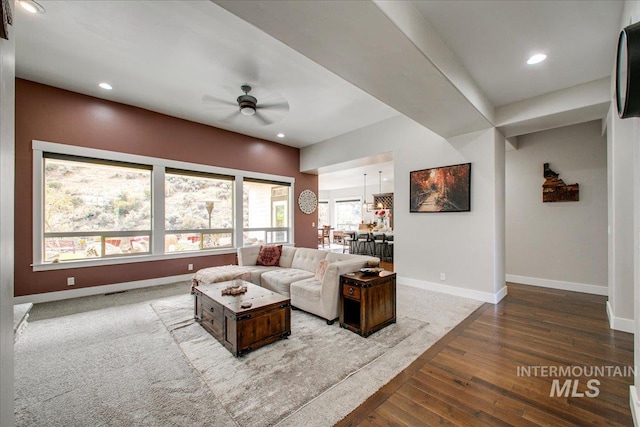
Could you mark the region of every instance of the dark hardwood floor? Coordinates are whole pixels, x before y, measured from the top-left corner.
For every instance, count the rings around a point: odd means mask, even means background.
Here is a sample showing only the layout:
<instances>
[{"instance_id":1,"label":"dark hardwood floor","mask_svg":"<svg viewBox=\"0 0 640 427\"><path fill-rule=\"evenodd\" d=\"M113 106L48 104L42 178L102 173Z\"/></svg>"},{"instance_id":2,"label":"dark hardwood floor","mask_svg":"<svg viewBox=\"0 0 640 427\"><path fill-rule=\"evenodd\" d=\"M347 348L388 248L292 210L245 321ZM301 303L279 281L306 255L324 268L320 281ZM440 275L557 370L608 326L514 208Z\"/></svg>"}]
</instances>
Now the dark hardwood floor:
<instances>
[{"instance_id":1,"label":"dark hardwood floor","mask_svg":"<svg viewBox=\"0 0 640 427\"><path fill-rule=\"evenodd\" d=\"M620 425L633 425L629 407L629 387L633 382L633 374L596 376L584 371L596 366L600 369L631 368L633 364L633 334L610 330L605 309L606 297L520 285L508 284L508 295L497 305L485 304L428 350L411 365L344 419L338 426L428 426L432 425L483 426L513 425L517 426ZM577 370L570 376L554 376L542 371L550 367L562 367ZM519 375L522 371L528 366L531 376ZM587 375L573 377L581 370ZM534 366L541 366L535 376Z\"/></svg>"}]
</instances>

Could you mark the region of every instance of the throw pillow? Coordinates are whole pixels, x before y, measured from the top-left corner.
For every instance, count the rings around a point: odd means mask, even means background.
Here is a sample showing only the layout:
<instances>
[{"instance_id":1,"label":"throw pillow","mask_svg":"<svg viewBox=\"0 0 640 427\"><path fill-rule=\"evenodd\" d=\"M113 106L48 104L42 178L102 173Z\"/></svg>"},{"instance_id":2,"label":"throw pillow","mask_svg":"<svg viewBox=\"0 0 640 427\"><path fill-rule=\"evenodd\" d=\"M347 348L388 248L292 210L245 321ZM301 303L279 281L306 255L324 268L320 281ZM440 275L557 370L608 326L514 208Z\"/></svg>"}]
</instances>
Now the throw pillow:
<instances>
[{"instance_id":1,"label":"throw pillow","mask_svg":"<svg viewBox=\"0 0 640 427\"><path fill-rule=\"evenodd\" d=\"M322 282L324 276L328 267L329 263L329 261L325 260L321 260L318 264L316 270L315 277L318 281Z\"/></svg>"},{"instance_id":2,"label":"throw pillow","mask_svg":"<svg viewBox=\"0 0 640 427\"><path fill-rule=\"evenodd\" d=\"M281 256L282 252L282 245L275 246L261 246L257 260L255 265L270 266L279 266L279 260Z\"/></svg>"}]
</instances>

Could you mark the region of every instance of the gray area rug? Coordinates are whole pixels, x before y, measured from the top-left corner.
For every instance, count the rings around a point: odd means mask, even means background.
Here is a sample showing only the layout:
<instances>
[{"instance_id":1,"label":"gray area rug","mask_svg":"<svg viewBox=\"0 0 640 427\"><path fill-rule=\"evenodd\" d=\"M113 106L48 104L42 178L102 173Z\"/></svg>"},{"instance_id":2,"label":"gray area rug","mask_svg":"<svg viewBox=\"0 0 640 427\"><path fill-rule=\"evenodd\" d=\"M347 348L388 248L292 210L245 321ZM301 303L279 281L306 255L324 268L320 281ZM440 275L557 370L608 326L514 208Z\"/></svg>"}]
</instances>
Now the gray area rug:
<instances>
[{"instance_id":1,"label":"gray area rug","mask_svg":"<svg viewBox=\"0 0 640 427\"><path fill-rule=\"evenodd\" d=\"M204 426L333 425L401 371L441 337L480 306L481 302L398 285L397 322L366 339L301 311L292 311L292 335L240 358L234 357L193 320L193 296L181 295L31 322L15 348L16 417L18 426Z\"/></svg>"}]
</instances>

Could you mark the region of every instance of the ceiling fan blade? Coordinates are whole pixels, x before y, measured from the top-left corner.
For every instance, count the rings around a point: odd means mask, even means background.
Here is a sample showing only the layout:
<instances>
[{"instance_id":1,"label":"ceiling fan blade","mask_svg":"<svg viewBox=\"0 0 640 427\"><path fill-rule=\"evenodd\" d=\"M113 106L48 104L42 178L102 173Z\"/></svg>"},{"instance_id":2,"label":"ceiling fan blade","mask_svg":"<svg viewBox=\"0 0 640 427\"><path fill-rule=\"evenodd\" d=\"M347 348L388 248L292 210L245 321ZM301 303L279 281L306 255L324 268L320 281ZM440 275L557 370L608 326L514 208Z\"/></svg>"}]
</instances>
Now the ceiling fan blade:
<instances>
[{"instance_id":1,"label":"ceiling fan blade","mask_svg":"<svg viewBox=\"0 0 640 427\"><path fill-rule=\"evenodd\" d=\"M203 95L202 100L203 104L213 104L231 106L237 107L238 106L237 102L234 102L220 98L215 97L210 95Z\"/></svg>"},{"instance_id":2,"label":"ceiling fan blade","mask_svg":"<svg viewBox=\"0 0 640 427\"><path fill-rule=\"evenodd\" d=\"M284 99L279 100L269 101L263 103L261 102L258 103L257 108L264 109L268 109L273 112L277 111L282 113L286 113L290 110L289 103Z\"/></svg>"},{"instance_id":3,"label":"ceiling fan blade","mask_svg":"<svg viewBox=\"0 0 640 427\"><path fill-rule=\"evenodd\" d=\"M216 120L222 122L226 123L230 123L236 121L237 117L239 116L239 112L237 111L232 112L234 113L228 114L228 115Z\"/></svg>"},{"instance_id":4,"label":"ceiling fan blade","mask_svg":"<svg viewBox=\"0 0 640 427\"><path fill-rule=\"evenodd\" d=\"M256 112L254 115L255 118L265 126L271 125L274 122L265 117L264 114L260 113L260 111L256 110Z\"/></svg>"}]
</instances>

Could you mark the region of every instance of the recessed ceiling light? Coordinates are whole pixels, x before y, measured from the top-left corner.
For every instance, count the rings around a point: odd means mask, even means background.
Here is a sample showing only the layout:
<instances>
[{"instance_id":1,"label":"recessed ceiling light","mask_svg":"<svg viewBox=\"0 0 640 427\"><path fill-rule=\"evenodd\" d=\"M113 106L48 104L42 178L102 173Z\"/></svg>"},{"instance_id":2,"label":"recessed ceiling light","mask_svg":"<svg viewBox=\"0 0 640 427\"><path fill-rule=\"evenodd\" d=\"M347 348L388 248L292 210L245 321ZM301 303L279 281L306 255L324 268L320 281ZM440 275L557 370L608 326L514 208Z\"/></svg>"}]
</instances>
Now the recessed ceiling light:
<instances>
[{"instance_id":1,"label":"recessed ceiling light","mask_svg":"<svg viewBox=\"0 0 640 427\"><path fill-rule=\"evenodd\" d=\"M29 12L34 14L37 13L44 13L45 11L44 7L40 5L40 4L33 0L19 0L19 3L23 9Z\"/></svg>"},{"instance_id":2,"label":"recessed ceiling light","mask_svg":"<svg viewBox=\"0 0 640 427\"><path fill-rule=\"evenodd\" d=\"M103 82L99 84L99 87L106 90L111 90L113 89L111 85L105 82Z\"/></svg>"},{"instance_id":3,"label":"recessed ceiling light","mask_svg":"<svg viewBox=\"0 0 640 427\"><path fill-rule=\"evenodd\" d=\"M277 136L277 137L282 138L286 137L284 136L286 135L282 133L278 133Z\"/></svg>"},{"instance_id":4,"label":"recessed ceiling light","mask_svg":"<svg viewBox=\"0 0 640 427\"><path fill-rule=\"evenodd\" d=\"M539 63L545 60L547 56L544 54L536 54L532 56L527 60L527 64L531 65Z\"/></svg>"}]
</instances>

